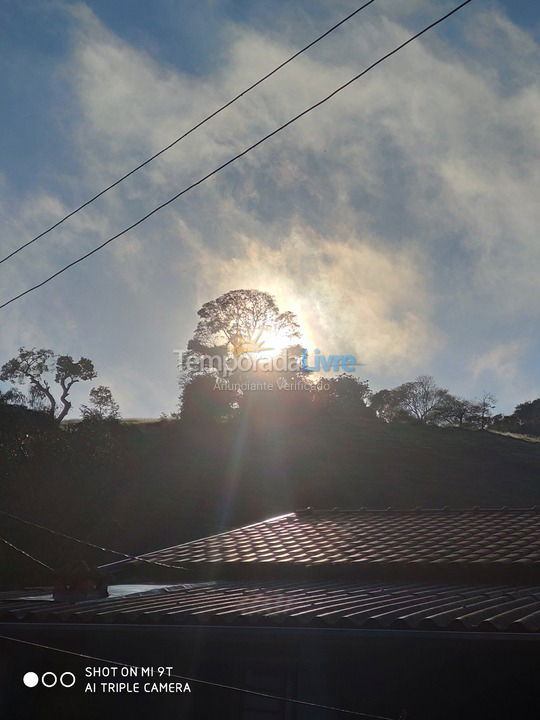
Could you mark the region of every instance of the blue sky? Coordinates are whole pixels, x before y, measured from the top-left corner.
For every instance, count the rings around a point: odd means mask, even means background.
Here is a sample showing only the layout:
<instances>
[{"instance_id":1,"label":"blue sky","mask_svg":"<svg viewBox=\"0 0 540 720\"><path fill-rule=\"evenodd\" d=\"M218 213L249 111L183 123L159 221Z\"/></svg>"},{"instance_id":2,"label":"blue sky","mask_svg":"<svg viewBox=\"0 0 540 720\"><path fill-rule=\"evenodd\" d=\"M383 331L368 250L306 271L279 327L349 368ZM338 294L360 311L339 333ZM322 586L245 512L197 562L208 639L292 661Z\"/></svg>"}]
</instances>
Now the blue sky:
<instances>
[{"instance_id":1,"label":"blue sky","mask_svg":"<svg viewBox=\"0 0 540 720\"><path fill-rule=\"evenodd\" d=\"M320 110L89 261L4 311L0 328L2 361L15 354L19 345L52 347L59 352L93 357L102 382L111 386L126 416L153 416L175 408L177 392L174 350L187 344L200 304L231 288L256 287L274 293L282 308L296 311L305 329L305 343L331 353L356 353L374 390L429 373L454 393L471 396L494 391L502 411L540 394L538 352L540 246L537 189L540 172L539 12L531 2L475 2L447 23ZM0 247L7 253L120 174L126 171L356 7L350 2L193 1L38 2L0 5L0 79L3 102L0 141ZM302 58L130 181L0 268L4 300L96 244L329 91L451 6L446 0L378 1Z\"/></svg>"}]
</instances>

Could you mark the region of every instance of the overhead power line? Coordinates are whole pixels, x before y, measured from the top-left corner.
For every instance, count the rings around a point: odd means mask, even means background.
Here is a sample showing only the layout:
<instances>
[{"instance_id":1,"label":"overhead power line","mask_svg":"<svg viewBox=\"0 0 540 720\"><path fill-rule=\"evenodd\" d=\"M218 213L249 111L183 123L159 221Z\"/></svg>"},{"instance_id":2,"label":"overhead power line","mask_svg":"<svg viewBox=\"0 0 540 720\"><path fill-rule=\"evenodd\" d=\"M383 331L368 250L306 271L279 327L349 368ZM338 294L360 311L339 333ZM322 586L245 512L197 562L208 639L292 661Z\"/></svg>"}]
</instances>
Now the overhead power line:
<instances>
[{"instance_id":1,"label":"overhead power line","mask_svg":"<svg viewBox=\"0 0 540 720\"><path fill-rule=\"evenodd\" d=\"M107 547L89 542L50 528L39 523L34 522L21 517L4 510L0 510L0 514L28 526L45 531L55 536L95 549L110 553L128 560L149 564L176 570L185 570L182 566L168 564L153 560L150 560L144 557L121 552Z\"/></svg>"},{"instance_id":2,"label":"overhead power line","mask_svg":"<svg viewBox=\"0 0 540 720\"><path fill-rule=\"evenodd\" d=\"M326 711L360 717L369 720L394 720L386 716L376 715L349 709L325 705L300 699L280 696L268 693L211 681L198 678L170 673L169 677L190 683L194 683L258 697L270 700L289 703ZM34 647L65 654L87 660L130 668L139 667L133 664L107 659L69 650L9 636L0 635L0 639L6 640Z\"/></svg>"},{"instance_id":3,"label":"overhead power line","mask_svg":"<svg viewBox=\"0 0 540 720\"><path fill-rule=\"evenodd\" d=\"M36 236L14 250L0 260L0 264L5 262L62 224L67 220L144 167L166 152L237 101L278 72L294 60L333 32L375 1L369 0L334 25L321 35L302 48L265 75L239 93L230 100L211 113L166 146L122 176L63 217L55 223Z\"/></svg>"},{"instance_id":4,"label":"overhead power line","mask_svg":"<svg viewBox=\"0 0 540 720\"><path fill-rule=\"evenodd\" d=\"M50 571L54 572L53 568L15 545L3 537L0 537L0 541L18 553L22 555Z\"/></svg>"},{"instance_id":5,"label":"overhead power line","mask_svg":"<svg viewBox=\"0 0 540 720\"><path fill-rule=\"evenodd\" d=\"M427 32L444 21L470 3L473 0L466 0L452 10L428 25L349 80L341 85L325 97L290 119L286 122L219 166L196 181L192 183L121 231L111 237L93 249L63 267L44 280L36 284L1 304L0 310L26 295L40 288L79 263L90 257L112 242L133 229L189 191L201 184L253 150L298 120L324 104L376 67Z\"/></svg>"}]
</instances>

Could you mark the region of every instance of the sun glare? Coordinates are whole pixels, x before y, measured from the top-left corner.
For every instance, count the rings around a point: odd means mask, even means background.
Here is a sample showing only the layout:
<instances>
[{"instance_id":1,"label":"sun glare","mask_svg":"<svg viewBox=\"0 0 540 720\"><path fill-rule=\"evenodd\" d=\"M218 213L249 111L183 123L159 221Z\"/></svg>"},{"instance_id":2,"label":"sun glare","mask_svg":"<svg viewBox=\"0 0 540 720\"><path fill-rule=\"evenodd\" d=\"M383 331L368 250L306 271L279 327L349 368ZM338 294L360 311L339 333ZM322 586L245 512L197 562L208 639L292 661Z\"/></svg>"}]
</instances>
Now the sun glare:
<instances>
[{"instance_id":1,"label":"sun glare","mask_svg":"<svg viewBox=\"0 0 540 720\"><path fill-rule=\"evenodd\" d=\"M292 344L295 343L283 333L274 333L270 332L268 333L264 333L261 337L261 343L262 347L259 353L262 357L272 357L277 355Z\"/></svg>"},{"instance_id":2,"label":"sun glare","mask_svg":"<svg viewBox=\"0 0 540 720\"><path fill-rule=\"evenodd\" d=\"M280 354L287 347L295 343L284 333L266 331L257 334L252 338L247 339L240 336L234 338L231 342L232 353L238 356L245 354L250 354L259 358L270 358Z\"/></svg>"}]
</instances>

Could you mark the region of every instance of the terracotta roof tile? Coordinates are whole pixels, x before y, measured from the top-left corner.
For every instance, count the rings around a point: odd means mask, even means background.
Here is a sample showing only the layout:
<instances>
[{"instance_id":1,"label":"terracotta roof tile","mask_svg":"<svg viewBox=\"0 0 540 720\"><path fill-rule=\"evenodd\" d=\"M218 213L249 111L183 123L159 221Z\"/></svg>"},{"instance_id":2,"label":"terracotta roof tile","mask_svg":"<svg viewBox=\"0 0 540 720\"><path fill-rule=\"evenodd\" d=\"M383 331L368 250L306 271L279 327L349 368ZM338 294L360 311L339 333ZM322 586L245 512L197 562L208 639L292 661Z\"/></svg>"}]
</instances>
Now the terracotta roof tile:
<instances>
[{"instance_id":1,"label":"terracotta roof tile","mask_svg":"<svg viewBox=\"0 0 540 720\"><path fill-rule=\"evenodd\" d=\"M266 563L273 562L309 565L348 563L429 563L513 563L540 564L540 513L536 508L526 509L486 509L450 510L446 509L329 511L300 511L145 555L147 559L177 563L184 566L194 563Z\"/></svg>"}]
</instances>

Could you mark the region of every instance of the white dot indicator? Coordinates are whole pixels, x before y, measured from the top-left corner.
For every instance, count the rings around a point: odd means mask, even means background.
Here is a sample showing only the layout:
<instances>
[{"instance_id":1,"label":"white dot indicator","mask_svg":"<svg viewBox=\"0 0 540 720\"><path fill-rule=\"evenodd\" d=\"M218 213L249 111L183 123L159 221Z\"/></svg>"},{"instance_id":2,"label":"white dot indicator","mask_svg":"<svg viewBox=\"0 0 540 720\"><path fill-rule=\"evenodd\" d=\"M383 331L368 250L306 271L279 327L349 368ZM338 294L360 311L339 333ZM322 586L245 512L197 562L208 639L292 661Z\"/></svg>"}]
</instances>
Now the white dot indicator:
<instances>
[{"instance_id":1,"label":"white dot indicator","mask_svg":"<svg viewBox=\"0 0 540 720\"><path fill-rule=\"evenodd\" d=\"M38 675L34 672L28 672L24 674L23 678L23 682L26 687L34 687L38 684L39 680L39 679Z\"/></svg>"}]
</instances>

